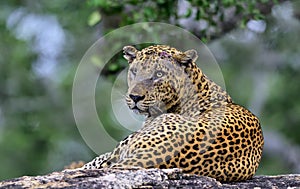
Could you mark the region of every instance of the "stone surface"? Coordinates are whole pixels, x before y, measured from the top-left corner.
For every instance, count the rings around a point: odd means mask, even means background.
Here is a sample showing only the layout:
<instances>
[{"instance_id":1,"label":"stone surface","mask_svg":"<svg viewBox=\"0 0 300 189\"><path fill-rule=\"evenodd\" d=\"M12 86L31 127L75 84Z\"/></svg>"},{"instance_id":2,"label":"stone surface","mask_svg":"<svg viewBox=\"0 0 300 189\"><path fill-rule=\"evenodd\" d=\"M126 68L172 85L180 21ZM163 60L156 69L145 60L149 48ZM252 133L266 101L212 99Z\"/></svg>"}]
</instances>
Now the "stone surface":
<instances>
[{"instance_id":1,"label":"stone surface","mask_svg":"<svg viewBox=\"0 0 300 189\"><path fill-rule=\"evenodd\" d=\"M209 177L199 176L184 174L178 169L166 169L162 170L156 169L132 169L128 170L106 169L99 170L67 170L60 172L54 172L47 175L29 177L31 176L25 176L0 182L0 188L118 188L194 188L229 188L227 189L236 188L257 188L255 189L264 188L300 188L300 174L269 176L255 176L253 179L241 182L229 183L221 183Z\"/></svg>"}]
</instances>

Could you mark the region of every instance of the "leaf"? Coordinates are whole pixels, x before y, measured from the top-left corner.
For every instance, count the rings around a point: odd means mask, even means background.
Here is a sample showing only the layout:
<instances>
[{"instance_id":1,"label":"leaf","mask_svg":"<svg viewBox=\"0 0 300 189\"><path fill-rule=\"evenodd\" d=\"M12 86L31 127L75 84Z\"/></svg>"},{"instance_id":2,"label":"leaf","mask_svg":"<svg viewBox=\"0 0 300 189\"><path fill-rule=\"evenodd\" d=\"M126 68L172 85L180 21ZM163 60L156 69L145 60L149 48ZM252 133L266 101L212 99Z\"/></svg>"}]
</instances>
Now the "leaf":
<instances>
[{"instance_id":1,"label":"leaf","mask_svg":"<svg viewBox=\"0 0 300 189\"><path fill-rule=\"evenodd\" d=\"M114 72L118 70L119 70L119 65L117 64L110 64L108 68L109 71Z\"/></svg>"},{"instance_id":2,"label":"leaf","mask_svg":"<svg viewBox=\"0 0 300 189\"><path fill-rule=\"evenodd\" d=\"M192 9L190 8L189 7L185 15L184 16L185 18L189 18L190 17L192 13Z\"/></svg>"},{"instance_id":3,"label":"leaf","mask_svg":"<svg viewBox=\"0 0 300 189\"><path fill-rule=\"evenodd\" d=\"M97 11L96 11L92 12L93 13L89 16L88 20L88 24L89 26L93 26L100 22L101 18L101 14Z\"/></svg>"}]
</instances>

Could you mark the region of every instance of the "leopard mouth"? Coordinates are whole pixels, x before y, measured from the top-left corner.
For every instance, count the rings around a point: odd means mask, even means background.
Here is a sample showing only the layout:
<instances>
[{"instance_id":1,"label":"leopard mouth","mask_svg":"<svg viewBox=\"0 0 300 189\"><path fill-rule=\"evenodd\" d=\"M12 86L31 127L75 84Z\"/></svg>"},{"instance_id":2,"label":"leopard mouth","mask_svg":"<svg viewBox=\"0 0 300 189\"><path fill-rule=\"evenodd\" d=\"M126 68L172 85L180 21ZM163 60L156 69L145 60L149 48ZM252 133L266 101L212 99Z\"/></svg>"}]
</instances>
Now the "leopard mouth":
<instances>
[{"instance_id":1,"label":"leopard mouth","mask_svg":"<svg viewBox=\"0 0 300 189\"><path fill-rule=\"evenodd\" d=\"M135 106L132 108L130 109L135 113L139 113L143 110L141 110L136 106Z\"/></svg>"},{"instance_id":2,"label":"leopard mouth","mask_svg":"<svg viewBox=\"0 0 300 189\"><path fill-rule=\"evenodd\" d=\"M160 108L160 107L156 105L158 104L150 104L150 103L145 106L144 104L140 104L136 103L138 104L132 104L132 106L130 108L135 114L149 116L155 116L155 117L164 113L166 113L166 111L165 110Z\"/></svg>"},{"instance_id":3,"label":"leopard mouth","mask_svg":"<svg viewBox=\"0 0 300 189\"><path fill-rule=\"evenodd\" d=\"M135 114L148 116L152 115L152 109L155 108L155 101L153 100L147 100L145 101L133 102L133 100L128 96L127 95L126 102L130 110L132 110Z\"/></svg>"},{"instance_id":4,"label":"leopard mouth","mask_svg":"<svg viewBox=\"0 0 300 189\"><path fill-rule=\"evenodd\" d=\"M138 107L136 105L132 108L131 109L135 114L144 115L149 115L149 111L147 110L143 110Z\"/></svg>"}]
</instances>

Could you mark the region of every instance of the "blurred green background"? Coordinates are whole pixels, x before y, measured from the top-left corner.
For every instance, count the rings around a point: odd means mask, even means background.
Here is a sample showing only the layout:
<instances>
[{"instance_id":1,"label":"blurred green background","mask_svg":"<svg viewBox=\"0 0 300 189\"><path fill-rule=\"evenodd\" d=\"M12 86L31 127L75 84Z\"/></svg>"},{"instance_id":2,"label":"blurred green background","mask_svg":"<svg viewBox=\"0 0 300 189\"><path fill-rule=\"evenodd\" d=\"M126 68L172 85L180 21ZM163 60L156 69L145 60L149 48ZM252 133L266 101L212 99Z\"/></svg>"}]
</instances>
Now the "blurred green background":
<instances>
[{"instance_id":1,"label":"blurred green background","mask_svg":"<svg viewBox=\"0 0 300 189\"><path fill-rule=\"evenodd\" d=\"M243 1L227 0L214 1L202 0L164 0L154 1L126 0L121 4L117 1L92 0L86 1L79 0L25 1L12 0L0 2L0 133L0 180L26 175L36 175L62 169L64 165L80 160L88 161L97 155L88 148L80 135L75 124L72 109L72 85L76 69L82 57L87 50L97 39L116 28L130 24L145 21L157 21L177 25L190 31L205 42L216 58L222 70L227 90L236 102L248 108L260 117L265 136L265 147L262 162L257 174L271 174L300 173L300 25L300 1L247 0ZM126 61L117 55L103 71L107 78L113 80L118 72L126 67ZM129 131L116 128L108 110L104 127L120 141Z\"/></svg>"}]
</instances>

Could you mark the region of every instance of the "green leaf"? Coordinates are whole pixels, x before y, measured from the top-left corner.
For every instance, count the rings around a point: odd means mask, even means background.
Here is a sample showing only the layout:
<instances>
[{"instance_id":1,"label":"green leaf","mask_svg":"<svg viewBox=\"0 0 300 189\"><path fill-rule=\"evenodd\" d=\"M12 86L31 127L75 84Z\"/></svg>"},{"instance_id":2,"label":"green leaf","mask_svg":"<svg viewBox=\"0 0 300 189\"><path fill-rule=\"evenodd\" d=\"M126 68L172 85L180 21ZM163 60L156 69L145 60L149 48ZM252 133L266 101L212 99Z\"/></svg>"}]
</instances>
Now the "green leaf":
<instances>
[{"instance_id":1,"label":"green leaf","mask_svg":"<svg viewBox=\"0 0 300 189\"><path fill-rule=\"evenodd\" d=\"M242 28L246 28L247 20L248 19L242 19L241 23L240 24L241 29Z\"/></svg>"},{"instance_id":2,"label":"green leaf","mask_svg":"<svg viewBox=\"0 0 300 189\"><path fill-rule=\"evenodd\" d=\"M201 16L199 8L198 7L196 14L196 18L194 19L199 20Z\"/></svg>"},{"instance_id":3,"label":"green leaf","mask_svg":"<svg viewBox=\"0 0 300 189\"><path fill-rule=\"evenodd\" d=\"M114 72L118 70L119 69L119 65L117 64L110 64L108 68L108 70Z\"/></svg>"},{"instance_id":4,"label":"green leaf","mask_svg":"<svg viewBox=\"0 0 300 189\"><path fill-rule=\"evenodd\" d=\"M254 15L254 19L257 20L261 20L265 19L265 16L262 14L256 14L258 15Z\"/></svg>"},{"instance_id":5,"label":"green leaf","mask_svg":"<svg viewBox=\"0 0 300 189\"><path fill-rule=\"evenodd\" d=\"M192 13L192 9L190 8L189 8L184 16L185 18L189 18L190 17Z\"/></svg>"},{"instance_id":6,"label":"green leaf","mask_svg":"<svg viewBox=\"0 0 300 189\"><path fill-rule=\"evenodd\" d=\"M268 3L270 1L268 0L260 0L261 3Z\"/></svg>"},{"instance_id":7,"label":"green leaf","mask_svg":"<svg viewBox=\"0 0 300 189\"><path fill-rule=\"evenodd\" d=\"M154 13L155 15L155 10L154 12L153 8L149 7L145 7L144 10L144 15L147 20L144 21L153 20L151 18L155 17Z\"/></svg>"},{"instance_id":8,"label":"green leaf","mask_svg":"<svg viewBox=\"0 0 300 189\"><path fill-rule=\"evenodd\" d=\"M222 0L223 5L226 7L232 6L232 5L236 4L235 0Z\"/></svg>"},{"instance_id":9,"label":"green leaf","mask_svg":"<svg viewBox=\"0 0 300 189\"><path fill-rule=\"evenodd\" d=\"M157 0L156 2L159 4L163 4L167 2L164 0Z\"/></svg>"},{"instance_id":10,"label":"green leaf","mask_svg":"<svg viewBox=\"0 0 300 189\"><path fill-rule=\"evenodd\" d=\"M93 13L89 16L88 20L88 24L89 26L93 26L100 22L101 18L101 14L97 11L96 11L92 12Z\"/></svg>"}]
</instances>

